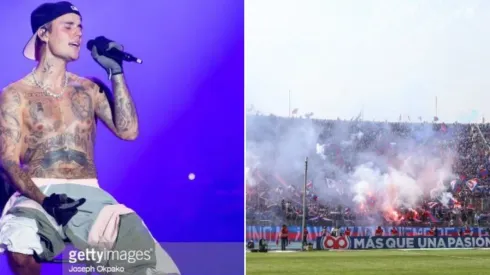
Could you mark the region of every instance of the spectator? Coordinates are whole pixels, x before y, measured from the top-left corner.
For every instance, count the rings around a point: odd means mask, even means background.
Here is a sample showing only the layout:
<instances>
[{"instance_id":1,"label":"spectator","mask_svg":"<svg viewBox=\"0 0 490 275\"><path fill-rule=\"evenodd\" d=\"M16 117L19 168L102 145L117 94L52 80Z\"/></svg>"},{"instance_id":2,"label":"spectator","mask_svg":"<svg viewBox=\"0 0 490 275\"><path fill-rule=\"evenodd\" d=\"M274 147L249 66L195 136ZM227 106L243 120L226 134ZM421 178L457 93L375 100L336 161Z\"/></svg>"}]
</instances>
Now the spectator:
<instances>
[{"instance_id":1,"label":"spectator","mask_svg":"<svg viewBox=\"0 0 490 275\"><path fill-rule=\"evenodd\" d=\"M281 229L280 235L281 241L281 250L284 251L286 250L286 246L288 245L289 241L289 234L287 226L284 223Z\"/></svg>"}]
</instances>

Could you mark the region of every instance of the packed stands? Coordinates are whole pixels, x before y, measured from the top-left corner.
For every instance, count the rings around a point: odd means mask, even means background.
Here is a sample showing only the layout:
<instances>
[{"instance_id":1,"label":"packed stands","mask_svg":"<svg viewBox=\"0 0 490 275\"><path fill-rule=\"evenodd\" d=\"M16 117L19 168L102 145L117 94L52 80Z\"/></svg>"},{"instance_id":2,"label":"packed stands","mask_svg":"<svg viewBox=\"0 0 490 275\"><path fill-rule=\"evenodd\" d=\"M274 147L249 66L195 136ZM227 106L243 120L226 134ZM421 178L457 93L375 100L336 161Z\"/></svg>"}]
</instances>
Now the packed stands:
<instances>
[{"instance_id":1,"label":"packed stands","mask_svg":"<svg viewBox=\"0 0 490 275\"><path fill-rule=\"evenodd\" d=\"M416 207L408 209L396 209L397 225L416 226L465 226L488 226L490 219L490 205L487 198L490 194L490 179L488 175L490 151L486 140L490 139L490 124L429 123L395 122L377 122L354 120L321 120L305 118L287 118L274 116L248 115L246 136L247 144L247 158L246 213L248 225L258 225L265 221L272 224L301 224L304 175L300 166L302 159L290 159L299 156L308 156L312 168L308 171L307 210L307 225L343 226L358 225L390 225L394 222L381 213L365 210L352 203L352 195L341 182L337 180L337 175L352 173L356 166L363 162L367 151L374 156L395 158L398 153L397 144L411 144L415 155L419 149L429 151L432 156L444 157L452 152L455 157L451 167L455 177L444 182L447 192L452 194L451 200L446 205L425 194ZM376 204L376 196L367 202L366 209L371 204ZM318 181L319 168L323 178ZM293 150L302 152L289 152Z\"/></svg>"}]
</instances>

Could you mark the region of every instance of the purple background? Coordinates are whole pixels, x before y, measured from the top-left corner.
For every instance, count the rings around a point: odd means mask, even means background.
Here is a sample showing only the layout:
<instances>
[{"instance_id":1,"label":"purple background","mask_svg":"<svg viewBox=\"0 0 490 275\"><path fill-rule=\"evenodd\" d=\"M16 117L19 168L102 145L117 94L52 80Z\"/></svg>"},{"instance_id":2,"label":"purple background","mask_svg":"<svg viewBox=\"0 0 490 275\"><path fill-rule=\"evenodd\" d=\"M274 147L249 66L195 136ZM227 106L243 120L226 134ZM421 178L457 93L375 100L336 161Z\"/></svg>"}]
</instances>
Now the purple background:
<instances>
[{"instance_id":1,"label":"purple background","mask_svg":"<svg viewBox=\"0 0 490 275\"><path fill-rule=\"evenodd\" d=\"M96 147L96 158L101 186L115 196L119 201L136 210L142 217L156 239L160 242L243 242L244 122L244 104L243 100L244 62L243 1L230 0L128 1L107 0L101 1L89 1L73 0L83 16L84 42L101 34L122 44L126 50L145 61L143 65L129 64L125 66L126 75L140 118L140 138L133 142L119 141L100 123ZM30 12L44 1L32 0L1 0L0 5L0 35L4 40L0 54L1 65L0 86L4 86L28 74L35 64L22 56L22 48L31 35ZM84 45L80 60L69 65L69 70L83 76L93 76L101 78L108 84L105 72L92 60ZM0 274L7 274L3 258L0 262ZM196 179L192 182L188 178L188 173L195 173ZM238 252L243 256L243 245ZM243 263L236 270L243 270Z\"/></svg>"}]
</instances>

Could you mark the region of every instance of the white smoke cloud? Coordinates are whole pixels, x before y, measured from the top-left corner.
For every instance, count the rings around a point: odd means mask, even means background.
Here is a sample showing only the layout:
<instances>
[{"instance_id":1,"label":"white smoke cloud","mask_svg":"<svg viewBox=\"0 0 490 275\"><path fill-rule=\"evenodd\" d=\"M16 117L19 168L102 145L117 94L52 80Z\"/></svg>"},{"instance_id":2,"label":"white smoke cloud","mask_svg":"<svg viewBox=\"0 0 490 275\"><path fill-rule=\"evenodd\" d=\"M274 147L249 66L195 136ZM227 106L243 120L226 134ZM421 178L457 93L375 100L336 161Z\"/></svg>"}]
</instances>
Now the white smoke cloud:
<instances>
[{"instance_id":1,"label":"white smoke cloud","mask_svg":"<svg viewBox=\"0 0 490 275\"><path fill-rule=\"evenodd\" d=\"M313 120L280 118L274 117L251 117L247 122L247 159L254 159L255 167L265 173L281 175L285 182L301 190L304 179L304 159L309 156L308 176L313 182L312 192L318 196L318 201L331 206L343 205L357 210L371 208L371 213L380 212L385 215L399 215L395 211L402 209L416 209L424 201L437 201L447 206L453 198L444 182L457 178L451 171L455 153L450 150L436 150L439 141L435 143L434 133L430 125L412 130L410 134L402 137L392 134L387 124L360 123L355 127L353 123L337 121L334 126ZM354 148L375 132L382 133L374 139L378 145L365 150ZM340 168L336 162L336 155L339 150L343 152L345 163L353 169L347 172ZM274 190L281 186L272 178L265 182ZM378 152L380 145L385 144L383 153ZM251 166L247 162L247 167L252 171Z\"/></svg>"}]
</instances>

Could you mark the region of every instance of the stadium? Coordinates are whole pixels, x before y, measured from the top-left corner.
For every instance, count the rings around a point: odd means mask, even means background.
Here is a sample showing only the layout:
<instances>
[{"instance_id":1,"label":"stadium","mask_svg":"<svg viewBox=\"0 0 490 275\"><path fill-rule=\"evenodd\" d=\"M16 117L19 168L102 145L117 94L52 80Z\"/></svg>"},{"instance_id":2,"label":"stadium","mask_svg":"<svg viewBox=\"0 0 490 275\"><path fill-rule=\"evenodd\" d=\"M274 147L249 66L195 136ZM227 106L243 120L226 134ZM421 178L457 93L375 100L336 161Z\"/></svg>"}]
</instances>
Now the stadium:
<instances>
[{"instance_id":1,"label":"stadium","mask_svg":"<svg viewBox=\"0 0 490 275\"><path fill-rule=\"evenodd\" d=\"M436 116L432 122L382 122L362 121L360 117L349 120L321 120L303 116L280 117L271 115L249 114L247 118L246 205L247 274L484 274L489 267L490 229L490 181L488 175L490 150L487 141L490 136L490 125L483 123L477 124L441 123Z\"/></svg>"},{"instance_id":2,"label":"stadium","mask_svg":"<svg viewBox=\"0 0 490 275\"><path fill-rule=\"evenodd\" d=\"M483 1L246 1L246 64L245 68L246 122L246 274L374 274L378 275L423 274L487 274L490 269L490 145L490 125L487 119L490 64L488 30L482 27L490 23L487 16L490 6Z\"/></svg>"}]
</instances>

